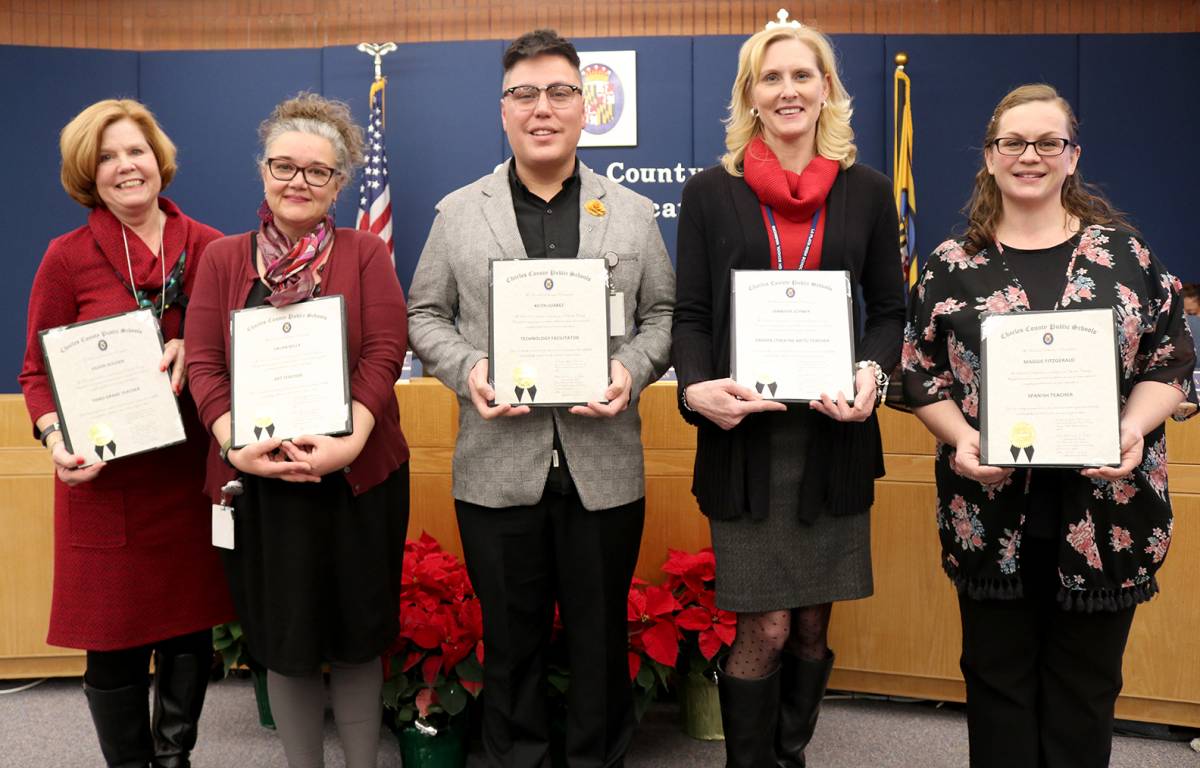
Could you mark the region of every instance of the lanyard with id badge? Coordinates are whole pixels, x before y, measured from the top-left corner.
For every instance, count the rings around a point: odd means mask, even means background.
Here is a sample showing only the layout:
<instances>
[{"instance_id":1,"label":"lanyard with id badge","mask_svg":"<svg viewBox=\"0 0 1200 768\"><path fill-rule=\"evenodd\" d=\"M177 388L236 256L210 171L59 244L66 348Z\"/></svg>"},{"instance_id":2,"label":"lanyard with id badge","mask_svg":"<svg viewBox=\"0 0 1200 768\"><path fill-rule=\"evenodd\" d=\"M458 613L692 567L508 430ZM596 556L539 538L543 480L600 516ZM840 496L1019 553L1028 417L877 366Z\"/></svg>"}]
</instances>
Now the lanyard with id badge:
<instances>
[{"instance_id":1,"label":"lanyard with id badge","mask_svg":"<svg viewBox=\"0 0 1200 768\"><path fill-rule=\"evenodd\" d=\"M235 511L232 505L232 499L243 493L243 485L239 479L234 479L221 487L219 503L212 505L212 545L219 548L230 550L235 550Z\"/></svg>"},{"instance_id":2,"label":"lanyard with id badge","mask_svg":"<svg viewBox=\"0 0 1200 768\"><path fill-rule=\"evenodd\" d=\"M611 337L620 337L625 335L626 331L625 326L624 293L615 290L614 274L619 258L616 253L609 251L604 256L606 265L607 277L608 303L609 324Z\"/></svg>"}]
</instances>

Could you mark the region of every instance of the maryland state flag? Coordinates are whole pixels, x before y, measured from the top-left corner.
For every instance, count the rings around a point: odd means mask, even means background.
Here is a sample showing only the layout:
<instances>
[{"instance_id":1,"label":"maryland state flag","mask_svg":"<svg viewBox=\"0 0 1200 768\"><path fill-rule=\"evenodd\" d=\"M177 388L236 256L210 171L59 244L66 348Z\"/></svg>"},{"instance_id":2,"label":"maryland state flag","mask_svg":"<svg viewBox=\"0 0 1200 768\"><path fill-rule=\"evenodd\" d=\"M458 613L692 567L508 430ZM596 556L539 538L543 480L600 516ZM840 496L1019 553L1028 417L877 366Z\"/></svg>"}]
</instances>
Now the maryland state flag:
<instances>
[{"instance_id":1,"label":"maryland state flag","mask_svg":"<svg viewBox=\"0 0 1200 768\"><path fill-rule=\"evenodd\" d=\"M915 219L916 210L915 189L912 166L913 144L913 124L911 108L911 82L903 67L908 58L904 54L898 54L894 77L893 164L894 195L899 221L899 249L902 272L910 289L917 281L917 269Z\"/></svg>"}]
</instances>

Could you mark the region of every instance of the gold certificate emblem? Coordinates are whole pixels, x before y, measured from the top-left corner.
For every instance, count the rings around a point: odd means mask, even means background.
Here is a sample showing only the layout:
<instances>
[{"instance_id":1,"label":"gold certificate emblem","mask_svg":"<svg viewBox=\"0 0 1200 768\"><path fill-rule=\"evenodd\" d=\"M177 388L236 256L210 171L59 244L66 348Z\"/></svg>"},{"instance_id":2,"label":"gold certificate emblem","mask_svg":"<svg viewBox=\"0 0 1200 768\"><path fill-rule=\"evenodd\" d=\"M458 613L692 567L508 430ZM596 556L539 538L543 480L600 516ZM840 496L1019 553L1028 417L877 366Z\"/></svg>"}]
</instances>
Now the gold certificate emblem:
<instances>
[{"instance_id":1,"label":"gold certificate emblem","mask_svg":"<svg viewBox=\"0 0 1200 768\"><path fill-rule=\"evenodd\" d=\"M1032 424L1023 421L1014 423L1010 431L1010 450L1015 462L1020 454L1023 450L1028 460L1032 459L1036 437L1036 432Z\"/></svg>"},{"instance_id":2,"label":"gold certificate emblem","mask_svg":"<svg viewBox=\"0 0 1200 768\"><path fill-rule=\"evenodd\" d=\"M104 456L104 450L106 447L114 458L116 451L115 437L112 428L105 423L101 422L90 426L88 432L89 438L99 459L103 460Z\"/></svg>"},{"instance_id":3,"label":"gold certificate emblem","mask_svg":"<svg viewBox=\"0 0 1200 768\"><path fill-rule=\"evenodd\" d=\"M528 394L531 404L536 396L537 388L536 384L537 372L534 366L526 364L519 364L513 368L514 392L518 401L522 403L523 395Z\"/></svg>"}]
</instances>

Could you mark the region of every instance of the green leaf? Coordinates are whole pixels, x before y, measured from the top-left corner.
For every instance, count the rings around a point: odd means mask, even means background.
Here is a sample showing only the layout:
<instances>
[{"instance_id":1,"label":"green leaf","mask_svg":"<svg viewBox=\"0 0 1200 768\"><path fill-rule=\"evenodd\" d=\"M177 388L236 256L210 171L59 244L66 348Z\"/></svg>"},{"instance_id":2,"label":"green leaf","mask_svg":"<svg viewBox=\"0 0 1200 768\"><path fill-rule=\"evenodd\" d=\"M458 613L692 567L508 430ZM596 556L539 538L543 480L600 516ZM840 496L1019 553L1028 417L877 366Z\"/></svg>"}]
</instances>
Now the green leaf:
<instances>
[{"instance_id":1,"label":"green leaf","mask_svg":"<svg viewBox=\"0 0 1200 768\"><path fill-rule=\"evenodd\" d=\"M655 684L656 674L652 667L652 664L643 663L640 668L636 677L635 682L637 686L645 690L651 689Z\"/></svg>"},{"instance_id":2,"label":"green leaf","mask_svg":"<svg viewBox=\"0 0 1200 768\"><path fill-rule=\"evenodd\" d=\"M463 688L455 682L450 684L437 688L439 702L448 714L452 716L460 714L466 707L469 701L469 696Z\"/></svg>"},{"instance_id":3,"label":"green leaf","mask_svg":"<svg viewBox=\"0 0 1200 768\"><path fill-rule=\"evenodd\" d=\"M565 694L569 688L570 678L568 674L558 673L551 670L547 675L547 681L551 688L561 694Z\"/></svg>"},{"instance_id":4,"label":"green leaf","mask_svg":"<svg viewBox=\"0 0 1200 768\"><path fill-rule=\"evenodd\" d=\"M456 665L455 670L459 678L472 682L483 682L483 668L473 652Z\"/></svg>"},{"instance_id":5,"label":"green leaf","mask_svg":"<svg viewBox=\"0 0 1200 768\"><path fill-rule=\"evenodd\" d=\"M384 707L394 710L398 708L400 692L401 692L396 683L395 679L384 681L381 693L381 697Z\"/></svg>"}]
</instances>

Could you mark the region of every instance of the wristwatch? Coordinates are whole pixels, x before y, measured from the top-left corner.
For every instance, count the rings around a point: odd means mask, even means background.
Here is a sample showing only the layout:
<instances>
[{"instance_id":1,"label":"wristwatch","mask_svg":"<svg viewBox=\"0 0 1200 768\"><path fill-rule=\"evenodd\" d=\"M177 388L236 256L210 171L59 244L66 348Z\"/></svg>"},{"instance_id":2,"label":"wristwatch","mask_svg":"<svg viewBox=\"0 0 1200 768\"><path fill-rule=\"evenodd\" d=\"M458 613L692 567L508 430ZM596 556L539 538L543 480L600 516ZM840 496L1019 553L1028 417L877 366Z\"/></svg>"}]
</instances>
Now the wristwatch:
<instances>
[{"instance_id":1,"label":"wristwatch","mask_svg":"<svg viewBox=\"0 0 1200 768\"><path fill-rule=\"evenodd\" d=\"M60 422L55 422L50 424L43 430L39 433L39 439L44 447L48 447L47 440L52 433L61 431L61 427Z\"/></svg>"},{"instance_id":2,"label":"wristwatch","mask_svg":"<svg viewBox=\"0 0 1200 768\"><path fill-rule=\"evenodd\" d=\"M232 446L232 436L223 442L222 442L219 449L219 456L222 461L231 467L233 466L228 457L228 454Z\"/></svg>"},{"instance_id":3,"label":"wristwatch","mask_svg":"<svg viewBox=\"0 0 1200 768\"><path fill-rule=\"evenodd\" d=\"M886 395L889 380L889 376L876 361L870 360L861 360L856 365L856 370L871 369L877 386L876 399L876 405L880 404Z\"/></svg>"},{"instance_id":4,"label":"wristwatch","mask_svg":"<svg viewBox=\"0 0 1200 768\"><path fill-rule=\"evenodd\" d=\"M684 409L689 412L695 413L696 411L689 405L687 398L687 386L685 386L680 389L680 401Z\"/></svg>"}]
</instances>

